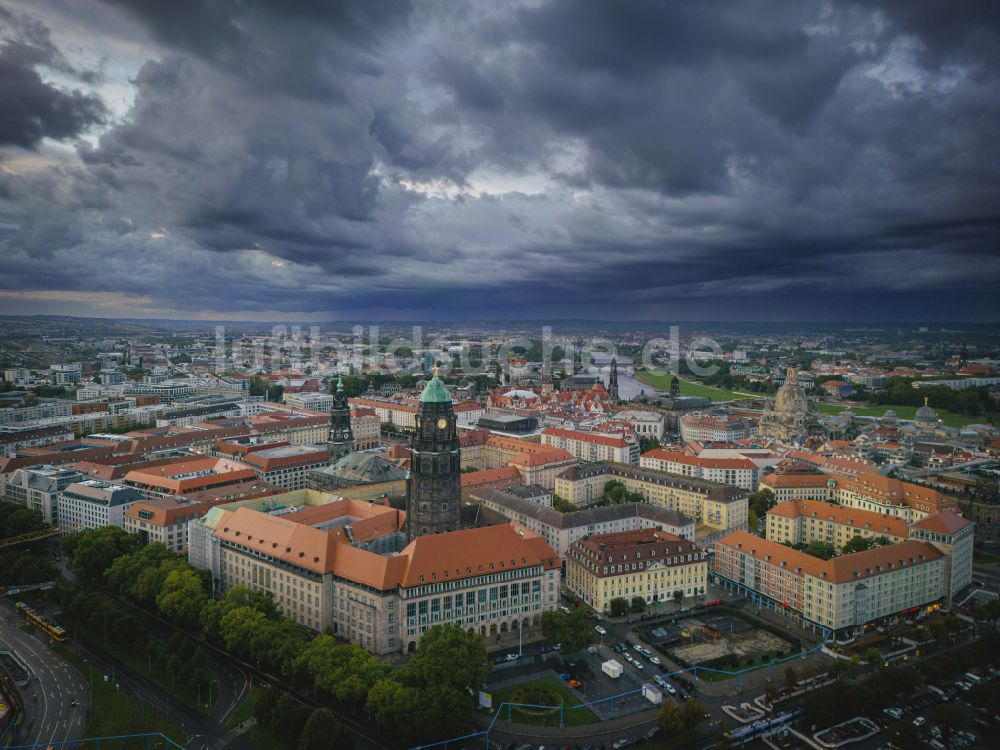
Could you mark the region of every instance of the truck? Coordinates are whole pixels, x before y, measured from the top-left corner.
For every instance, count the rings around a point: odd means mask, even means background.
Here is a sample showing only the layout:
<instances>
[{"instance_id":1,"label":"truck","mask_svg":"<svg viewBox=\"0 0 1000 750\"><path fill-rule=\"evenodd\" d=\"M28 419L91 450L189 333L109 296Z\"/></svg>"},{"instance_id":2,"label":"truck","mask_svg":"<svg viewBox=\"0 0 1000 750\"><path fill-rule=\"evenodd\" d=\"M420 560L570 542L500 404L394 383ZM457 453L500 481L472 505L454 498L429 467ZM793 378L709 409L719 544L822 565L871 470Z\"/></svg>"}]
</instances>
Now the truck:
<instances>
[{"instance_id":1,"label":"truck","mask_svg":"<svg viewBox=\"0 0 1000 750\"><path fill-rule=\"evenodd\" d=\"M663 695L660 689L651 683L644 683L642 686L642 690L643 696L646 700L655 705L661 705L663 702Z\"/></svg>"},{"instance_id":2,"label":"truck","mask_svg":"<svg viewBox=\"0 0 1000 750\"><path fill-rule=\"evenodd\" d=\"M602 671L611 678L616 679L622 675L623 671L623 667L621 663L614 659L610 659L602 664Z\"/></svg>"}]
</instances>

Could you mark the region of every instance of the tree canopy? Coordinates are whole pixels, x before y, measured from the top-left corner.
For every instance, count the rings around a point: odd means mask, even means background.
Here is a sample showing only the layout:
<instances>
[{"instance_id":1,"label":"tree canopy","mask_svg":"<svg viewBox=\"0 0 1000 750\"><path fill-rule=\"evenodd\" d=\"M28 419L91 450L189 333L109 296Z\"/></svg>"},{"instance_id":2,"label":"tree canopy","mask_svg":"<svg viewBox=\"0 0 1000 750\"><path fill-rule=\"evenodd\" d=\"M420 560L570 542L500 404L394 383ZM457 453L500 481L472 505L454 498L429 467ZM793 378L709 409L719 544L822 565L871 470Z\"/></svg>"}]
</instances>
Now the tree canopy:
<instances>
[{"instance_id":1,"label":"tree canopy","mask_svg":"<svg viewBox=\"0 0 1000 750\"><path fill-rule=\"evenodd\" d=\"M562 644L564 653L573 653L583 650L593 641L593 630L587 610L582 607L572 607L568 613L559 610L543 612L541 616L541 624L544 641L550 645Z\"/></svg>"}]
</instances>

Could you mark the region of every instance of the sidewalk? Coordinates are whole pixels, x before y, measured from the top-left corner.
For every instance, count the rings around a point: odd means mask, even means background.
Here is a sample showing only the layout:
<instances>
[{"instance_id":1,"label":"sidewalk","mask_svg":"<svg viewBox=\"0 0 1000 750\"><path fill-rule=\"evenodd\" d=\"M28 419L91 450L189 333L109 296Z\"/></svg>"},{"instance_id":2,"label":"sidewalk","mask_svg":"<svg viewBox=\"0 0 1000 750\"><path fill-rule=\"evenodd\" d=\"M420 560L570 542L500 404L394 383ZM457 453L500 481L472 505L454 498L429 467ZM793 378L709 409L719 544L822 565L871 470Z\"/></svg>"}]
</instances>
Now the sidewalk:
<instances>
[{"instance_id":1,"label":"sidewalk","mask_svg":"<svg viewBox=\"0 0 1000 750\"><path fill-rule=\"evenodd\" d=\"M496 738L524 740L555 738L592 739L617 739L628 735L634 737L647 731L656 723L659 708L651 708L644 711L617 718L586 725L567 726L561 729L557 726L540 726L513 722L509 724L505 718L498 718L490 734L491 741ZM474 722L484 729L488 726L492 718L476 713Z\"/></svg>"}]
</instances>

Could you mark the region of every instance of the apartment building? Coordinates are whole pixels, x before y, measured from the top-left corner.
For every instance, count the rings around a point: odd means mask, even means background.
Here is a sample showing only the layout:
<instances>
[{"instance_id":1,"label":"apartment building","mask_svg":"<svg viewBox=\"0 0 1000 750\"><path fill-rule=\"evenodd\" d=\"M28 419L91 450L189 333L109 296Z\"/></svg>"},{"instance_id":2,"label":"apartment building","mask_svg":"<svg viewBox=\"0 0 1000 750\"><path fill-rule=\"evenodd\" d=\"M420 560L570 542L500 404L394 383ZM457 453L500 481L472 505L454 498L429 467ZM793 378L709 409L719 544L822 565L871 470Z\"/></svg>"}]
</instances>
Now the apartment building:
<instances>
[{"instance_id":1,"label":"apartment building","mask_svg":"<svg viewBox=\"0 0 1000 750\"><path fill-rule=\"evenodd\" d=\"M560 558L565 558L572 544L586 535L615 533L649 528L668 533L693 542L695 538L696 521L677 512L646 503L632 503L592 508L571 513L563 513L550 507L492 488L484 488L470 493L470 499L487 509L539 535L556 551Z\"/></svg>"},{"instance_id":2,"label":"apartment building","mask_svg":"<svg viewBox=\"0 0 1000 750\"><path fill-rule=\"evenodd\" d=\"M58 426L34 428L16 426L0 426L0 457L13 457L25 449L57 444L57 443L73 441L73 431Z\"/></svg>"},{"instance_id":3,"label":"apartment building","mask_svg":"<svg viewBox=\"0 0 1000 750\"><path fill-rule=\"evenodd\" d=\"M81 482L71 484L63 491L59 511L59 524L61 532L69 533L106 526L124 527L124 515L134 503L143 500L142 495L134 488L94 479L88 479Z\"/></svg>"},{"instance_id":4,"label":"apartment building","mask_svg":"<svg viewBox=\"0 0 1000 750\"><path fill-rule=\"evenodd\" d=\"M145 498L132 504L124 514L124 528L126 532L138 535L143 544L159 542L175 553L181 554L187 549L189 540L189 523L199 518L210 509L207 505L190 501L182 497L159 496L150 498Z\"/></svg>"},{"instance_id":5,"label":"apartment building","mask_svg":"<svg viewBox=\"0 0 1000 750\"><path fill-rule=\"evenodd\" d=\"M312 391L302 391L294 393L284 393L284 403L288 405L296 408L328 413L332 412L334 398L331 393Z\"/></svg>"},{"instance_id":6,"label":"apartment building","mask_svg":"<svg viewBox=\"0 0 1000 750\"><path fill-rule=\"evenodd\" d=\"M768 511L766 518L766 538L780 543L795 544L808 544L814 541L827 542L839 550L854 537L873 538L885 537L892 543L902 542L909 537L908 527L904 519L817 500L802 499L783 501Z\"/></svg>"},{"instance_id":7,"label":"apartment building","mask_svg":"<svg viewBox=\"0 0 1000 750\"><path fill-rule=\"evenodd\" d=\"M909 526L909 538L930 543L945 556L945 592L949 605L954 597L971 585L972 579L974 536L976 524L950 511L943 511L930 515L924 516Z\"/></svg>"},{"instance_id":8,"label":"apartment building","mask_svg":"<svg viewBox=\"0 0 1000 750\"><path fill-rule=\"evenodd\" d=\"M390 424L397 428L408 430L414 430L419 401L415 399L397 398L398 399L363 397L348 398L351 409L370 409L374 411L381 424Z\"/></svg>"},{"instance_id":9,"label":"apartment building","mask_svg":"<svg viewBox=\"0 0 1000 750\"><path fill-rule=\"evenodd\" d=\"M694 520L699 526L697 533L698 539L710 539L712 535L737 529L746 529L748 522L748 493L736 487L644 468L616 463L594 463L572 467L556 478L554 493L579 507L588 507L601 499L606 482L613 480L621 481L629 491L640 493L648 503L677 512Z\"/></svg>"},{"instance_id":10,"label":"apartment building","mask_svg":"<svg viewBox=\"0 0 1000 750\"><path fill-rule=\"evenodd\" d=\"M264 447L248 452L242 460L253 469L261 479L288 490L305 488L307 472L315 468L325 466L330 462L329 451L325 445L281 445L273 447Z\"/></svg>"},{"instance_id":11,"label":"apartment building","mask_svg":"<svg viewBox=\"0 0 1000 750\"><path fill-rule=\"evenodd\" d=\"M355 451L370 449L378 446L381 441L381 423L374 409L364 408L350 409L350 421L352 433L354 437L354 447Z\"/></svg>"},{"instance_id":12,"label":"apartment building","mask_svg":"<svg viewBox=\"0 0 1000 750\"><path fill-rule=\"evenodd\" d=\"M755 436L757 432L757 426L752 420L742 417L724 414L716 415L696 414L682 415L679 420L679 428L682 440L686 442L692 441L703 442L733 442Z\"/></svg>"},{"instance_id":13,"label":"apartment building","mask_svg":"<svg viewBox=\"0 0 1000 750\"><path fill-rule=\"evenodd\" d=\"M613 413L614 419L629 424L633 429L636 436L654 439L662 441L666 432L666 420L663 414L653 411L627 409Z\"/></svg>"},{"instance_id":14,"label":"apartment building","mask_svg":"<svg viewBox=\"0 0 1000 750\"><path fill-rule=\"evenodd\" d=\"M834 497L837 502L852 507L900 517L911 523L929 515L944 511L960 513L959 505L954 499L936 489L890 477L880 475L874 470L852 477L838 478Z\"/></svg>"},{"instance_id":15,"label":"apartment building","mask_svg":"<svg viewBox=\"0 0 1000 750\"><path fill-rule=\"evenodd\" d=\"M172 463L132 470L126 474L122 481L124 485L136 488L148 499L166 496L179 496L198 491L254 480L258 478L257 472L247 464L224 458L205 457L205 458L184 458Z\"/></svg>"},{"instance_id":16,"label":"apartment building","mask_svg":"<svg viewBox=\"0 0 1000 750\"><path fill-rule=\"evenodd\" d=\"M700 456L692 456L681 452L655 449L640 455L640 467L737 486L750 492L756 492L760 479L760 467L748 458L739 457L729 458L719 458Z\"/></svg>"},{"instance_id":17,"label":"apartment building","mask_svg":"<svg viewBox=\"0 0 1000 750\"><path fill-rule=\"evenodd\" d=\"M223 590L238 585L271 592L283 613L310 629L330 632L378 654L413 651L423 632L436 623L453 623L485 636L538 623L542 612L556 608L560 565L554 551L537 534L503 525L422 536L407 544L401 536L406 513L381 506L343 500L278 516L241 506L231 511L219 506L200 523L211 532L209 553L192 556L210 569Z\"/></svg>"},{"instance_id":18,"label":"apartment building","mask_svg":"<svg viewBox=\"0 0 1000 750\"><path fill-rule=\"evenodd\" d=\"M5 492L6 500L40 512L45 523L57 527L60 523L59 509L63 492L71 485L84 479L83 474L75 469L44 465L36 467L17 469L6 483Z\"/></svg>"},{"instance_id":19,"label":"apartment building","mask_svg":"<svg viewBox=\"0 0 1000 750\"><path fill-rule=\"evenodd\" d=\"M833 499L837 483L836 478L822 473L771 473L762 478L759 484L759 489L767 489L771 491L776 502L780 503L794 499L811 499L829 501Z\"/></svg>"},{"instance_id":20,"label":"apartment building","mask_svg":"<svg viewBox=\"0 0 1000 750\"><path fill-rule=\"evenodd\" d=\"M541 433L542 444L565 450L578 460L592 462L612 462L635 465L639 463L639 450L637 442L620 437L560 428L547 428Z\"/></svg>"},{"instance_id":21,"label":"apartment building","mask_svg":"<svg viewBox=\"0 0 1000 750\"><path fill-rule=\"evenodd\" d=\"M613 598L630 600L641 596L648 604L704 594L707 586L708 567L707 556L690 541L656 529L648 528L639 530L590 535L572 543L566 558L566 586L597 612L608 612Z\"/></svg>"},{"instance_id":22,"label":"apartment building","mask_svg":"<svg viewBox=\"0 0 1000 750\"><path fill-rule=\"evenodd\" d=\"M758 605L784 614L789 621L836 638L850 637L866 624L937 602L945 595L945 556L928 542L913 540L823 560L792 549L778 542L762 539L745 531L735 531L716 542L713 573L717 581L733 592L751 599Z\"/></svg>"}]
</instances>

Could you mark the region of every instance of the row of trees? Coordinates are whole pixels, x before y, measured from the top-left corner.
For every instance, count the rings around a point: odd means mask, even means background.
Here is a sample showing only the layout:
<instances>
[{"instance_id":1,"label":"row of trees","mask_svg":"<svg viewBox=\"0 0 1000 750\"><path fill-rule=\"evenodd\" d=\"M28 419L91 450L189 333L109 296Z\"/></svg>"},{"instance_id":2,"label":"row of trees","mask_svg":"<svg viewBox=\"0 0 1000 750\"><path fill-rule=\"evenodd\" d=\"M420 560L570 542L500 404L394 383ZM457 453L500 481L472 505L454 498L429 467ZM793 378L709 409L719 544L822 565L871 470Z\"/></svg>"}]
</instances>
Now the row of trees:
<instances>
[{"instance_id":1,"label":"row of trees","mask_svg":"<svg viewBox=\"0 0 1000 750\"><path fill-rule=\"evenodd\" d=\"M44 540L30 545L24 545L0 551L0 585L40 583L54 579L57 573L47 552L48 542ZM45 529L46 525L41 512L12 503L0 502L0 540Z\"/></svg>"},{"instance_id":2,"label":"row of trees","mask_svg":"<svg viewBox=\"0 0 1000 750\"><path fill-rule=\"evenodd\" d=\"M329 709L311 709L290 696L269 688L263 691L255 704L254 715L259 725L282 739L287 746L303 750L325 750L330 747L346 750L352 750L355 745L353 737L347 729Z\"/></svg>"},{"instance_id":3,"label":"row of trees","mask_svg":"<svg viewBox=\"0 0 1000 750\"><path fill-rule=\"evenodd\" d=\"M990 397L988 388L971 388L956 390L946 386L936 386L917 389L912 387L913 378L894 377L889 379L885 386L871 395L869 401L873 404L923 406L925 396L929 399L931 405L938 409L945 409L956 413L975 416L995 409L995 404Z\"/></svg>"},{"instance_id":4,"label":"row of trees","mask_svg":"<svg viewBox=\"0 0 1000 750\"><path fill-rule=\"evenodd\" d=\"M72 567L86 580L108 583L139 604L157 607L160 614L191 632L199 631L229 652L326 697L340 710L355 714L366 714L395 736L408 741L421 741L460 732L467 724L475 706L474 697L491 668L482 638L455 626L432 626L423 636L414 655L403 669L388 666L359 646L338 640L330 634L314 635L280 613L270 593L234 587L218 600L209 596L210 578L156 543L140 547L136 538L116 528L106 527L68 536L63 543ZM115 638L137 638L139 625L126 616L108 621ZM580 633L578 629L567 628L566 633Z\"/></svg>"},{"instance_id":5,"label":"row of trees","mask_svg":"<svg viewBox=\"0 0 1000 750\"><path fill-rule=\"evenodd\" d=\"M605 485L600 504L606 505L609 504L613 505L645 501L645 496L640 492L635 492L629 491L624 483L618 480L609 480Z\"/></svg>"}]
</instances>

